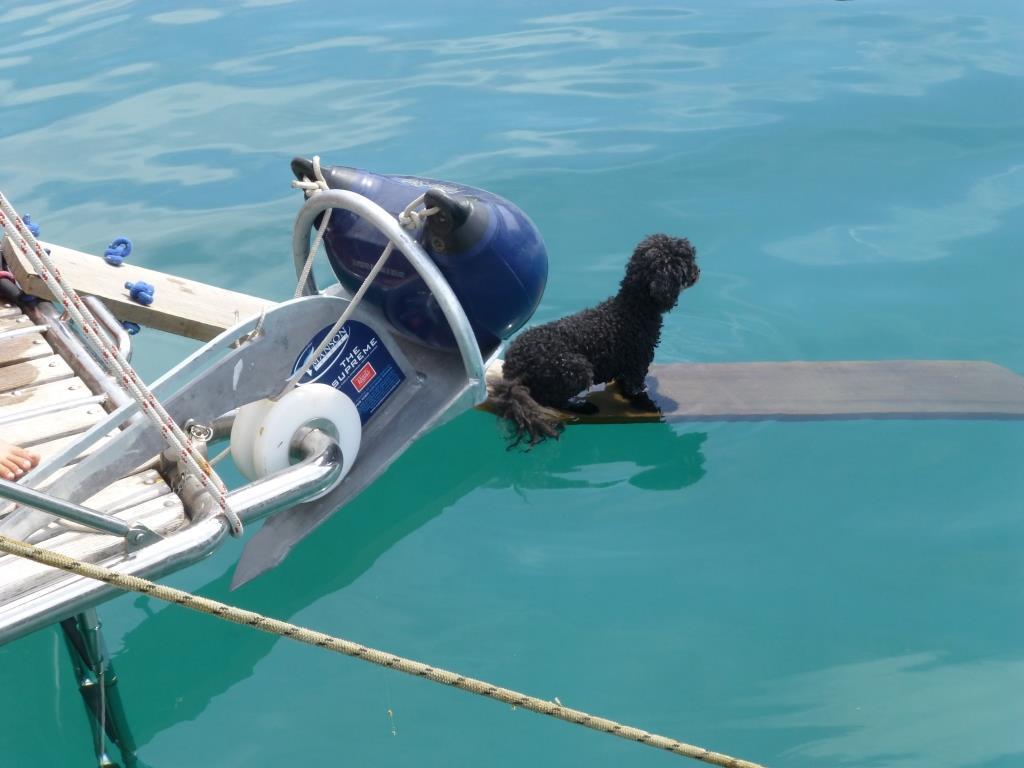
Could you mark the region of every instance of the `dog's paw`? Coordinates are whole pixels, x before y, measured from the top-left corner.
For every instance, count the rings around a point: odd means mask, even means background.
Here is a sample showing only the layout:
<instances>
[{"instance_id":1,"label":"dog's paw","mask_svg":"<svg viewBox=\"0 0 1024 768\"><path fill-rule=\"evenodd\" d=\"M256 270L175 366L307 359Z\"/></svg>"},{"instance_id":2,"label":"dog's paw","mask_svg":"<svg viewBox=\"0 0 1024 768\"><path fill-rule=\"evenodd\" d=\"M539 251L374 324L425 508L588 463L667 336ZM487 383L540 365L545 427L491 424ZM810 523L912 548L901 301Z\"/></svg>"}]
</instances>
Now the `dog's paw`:
<instances>
[{"instance_id":1,"label":"dog's paw","mask_svg":"<svg viewBox=\"0 0 1024 768\"><path fill-rule=\"evenodd\" d=\"M655 401L651 398L645 389L637 393L625 395L632 407L640 411L657 413L661 410Z\"/></svg>"},{"instance_id":2,"label":"dog's paw","mask_svg":"<svg viewBox=\"0 0 1024 768\"><path fill-rule=\"evenodd\" d=\"M580 415L593 415L599 412L599 408L594 404L581 398L573 398L563 405L560 410L570 413Z\"/></svg>"}]
</instances>

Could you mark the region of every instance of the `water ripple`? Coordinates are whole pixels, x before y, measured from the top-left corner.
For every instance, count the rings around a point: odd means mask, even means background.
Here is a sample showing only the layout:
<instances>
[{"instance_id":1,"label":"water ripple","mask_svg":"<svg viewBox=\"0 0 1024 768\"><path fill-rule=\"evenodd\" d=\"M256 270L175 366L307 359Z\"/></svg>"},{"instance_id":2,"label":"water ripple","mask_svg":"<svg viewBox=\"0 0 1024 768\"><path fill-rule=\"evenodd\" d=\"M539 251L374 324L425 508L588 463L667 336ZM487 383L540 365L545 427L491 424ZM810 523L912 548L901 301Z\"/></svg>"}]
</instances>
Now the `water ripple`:
<instances>
[{"instance_id":1,"label":"water ripple","mask_svg":"<svg viewBox=\"0 0 1024 768\"><path fill-rule=\"evenodd\" d=\"M810 265L836 265L885 261L922 262L946 257L954 253L955 242L990 232L1001 225L1003 217L1009 212L1024 206L1024 165L1015 165L1002 172L983 178L969 187L961 199L930 208L902 207L890 209L884 222L871 224L849 224L833 225L766 245L764 250L782 259Z\"/></svg>"},{"instance_id":2,"label":"water ripple","mask_svg":"<svg viewBox=\"0 0 1024 768\"><path fill-rule=\"evenodd\" d=\"M1024 660L985 659L953 662L936 653L918 653L835 667L780 680L761 702L790 712L757 719L756 726L826 733L788 751L787 757L853 765L881 764L893 768L942 768L948 766L983 765L1024 753L1024 730L1020 729L1021 708L1006 704L1017 700L1024 681ZM955 692L956 707L950 707L950 692Z\"/></svg>"}]
</instances>

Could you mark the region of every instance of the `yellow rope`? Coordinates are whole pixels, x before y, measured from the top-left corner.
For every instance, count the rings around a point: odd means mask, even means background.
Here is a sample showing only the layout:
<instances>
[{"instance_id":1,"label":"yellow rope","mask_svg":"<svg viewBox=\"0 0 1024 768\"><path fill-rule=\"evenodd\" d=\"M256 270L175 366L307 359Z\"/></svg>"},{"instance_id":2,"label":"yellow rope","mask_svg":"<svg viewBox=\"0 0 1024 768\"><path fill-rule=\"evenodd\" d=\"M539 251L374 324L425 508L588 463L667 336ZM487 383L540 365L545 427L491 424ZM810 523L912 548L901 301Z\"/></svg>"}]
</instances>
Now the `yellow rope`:
<instances>
[{"instance_id":1,"label":"yellow rope","mask_svg":"<svg viewBox=\"0 0 1024 768\"><path fill-rule=\"evenodd\" d=\"M360 659L522 708L690 758L726 768L764 768L758 764L671 739L531 696L355 643L162 585L139 577L122 574L100 566L79 561L64 555L0 535L0 550L75 574L104 582L124 590L148 595L198 612L210 614L232 622Z\"/></svg>"}]
</instances>

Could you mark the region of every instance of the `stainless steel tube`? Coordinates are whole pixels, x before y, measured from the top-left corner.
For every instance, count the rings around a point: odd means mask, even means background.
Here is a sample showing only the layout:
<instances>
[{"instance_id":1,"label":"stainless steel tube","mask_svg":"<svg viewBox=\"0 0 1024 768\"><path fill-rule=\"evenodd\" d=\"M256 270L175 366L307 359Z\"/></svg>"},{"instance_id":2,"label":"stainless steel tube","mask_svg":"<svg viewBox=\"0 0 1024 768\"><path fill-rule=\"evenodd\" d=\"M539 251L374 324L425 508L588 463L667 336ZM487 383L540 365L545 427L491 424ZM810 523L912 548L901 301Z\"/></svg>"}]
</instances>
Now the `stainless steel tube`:
<instances>
[{"instance_id":1,"label":"stainless steel tube","mask_svg":"<svg viewBox=\"0 0 1024 768\"><path fill-rule=\"evenodd\" d=\"M132 341L130 335L101 300L94 296L85 296L83 300L99 322L111 341L116 345L119 351L126 360L130 361L132 354Z\"/></svg>"},{"instance_id":2,"label":"stainless steel tube","mask_svg":"<svg viewBox=\"0 0 1024 768\"><path fill-rule=\"evenodd\" d=\"M341 471L341 453L335 442L315 429L299 442L308 457L298 464L228 494L229 504L246 523L263 518L285 507L313 499L333 488ZM45 593L30 593L0 608L0 645L99 603L120 592L114 586L69 574L46 588ZM226 539L227 523L221 516L213 516L200 521L184 530L134 552L126 559L106 562L107 566L120 573L156 578L181 569L208 556Z\"/></svg>"},{"instance_id":3,"label":"stainless steel tube","mask_svg":"<svg viewBox=\"0 0 1024 768\"><path fill-rule=\"evenodd\" d=\"M121 519L94 511L83 506L7 480L0 479L0 497L76 522L99 531L125 537L131 527Z\"/></svg>"}]
</instances>

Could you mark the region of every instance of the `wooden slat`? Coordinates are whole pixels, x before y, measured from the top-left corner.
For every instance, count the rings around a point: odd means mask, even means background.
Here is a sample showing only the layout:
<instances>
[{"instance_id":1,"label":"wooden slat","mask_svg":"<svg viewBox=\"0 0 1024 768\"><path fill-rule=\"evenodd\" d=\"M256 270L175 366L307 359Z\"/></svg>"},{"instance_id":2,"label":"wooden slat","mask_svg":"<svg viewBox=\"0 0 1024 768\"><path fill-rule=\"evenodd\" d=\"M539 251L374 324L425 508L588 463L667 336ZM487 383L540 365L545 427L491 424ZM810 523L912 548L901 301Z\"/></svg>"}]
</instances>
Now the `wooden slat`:
<instances>
[{"instance_id":1,"label":"wooden slat","mask_svg":"<svg viewBox=\"0 0 1024 768\"><path fill-rule=\"evenodd\" d=\"M191 338L207 341L241 321L259 314L262 308L275 306L272 302L127 263L120 267L112 267L98 257L52 244L46 244L65 279L81 294L99 296L119 320L126 320ZM45 299L53 298L48 288L8 239L2 249L10 268L25 291ZM149 308L132 302L124 285L126 281L136 282L141 279L155 286L155 301Z\"/></svg>"},{"instance_id":2,"label":"wooden slat","mask_svg":"<svg viewBox=\"0 0 1024 768\"><path fill-rule=\"evenodd\" d=\"M32 445L32 450L40 456L41 461L45 461L62 451L76 441L80 439L85 430L80 430L72 434L37 444ZM99 440L74 459L68 462L70 466L105 445L111 438L107 437ZM97 415L98 420L101 415Z\"/></svg>"},{"instance_id":3,"label":"wooden slat","mask_svg":"<svg viewBox=\"0 0 1024 768\"><path fill-rule=\"evenodd\" d=\"M10 365L25 361L47 356L54 354L54 350L40 333L33 333L9 339L0 339L0 365Z\"/></svg>"},{"instance_id":4,"label":"wooden slat","mask_svg":"<svg viewBox=\"0 0 1024 768\"><path fill-rule=\"evenodd\" d=\"M106 416L106 410L99 404L80 406L63 411L58 414L50 414L18 420L4 425L0 429L6 441L28 447L80 433L97 423Z\"/></svg>"},{"instance_id":5,"label":"wooden slat","mask_svg":"<svg viewBox=\"0 0 1024 768\"><path fill-rule=\"evenodd\" d=\"M0 315L0 332L21 328L33 325L29 317L19 312L19 314Z\"/></svg>"},{"instance_id":6,"label":"wooden slat","mask_svg":"<svg viewBox=\"0 0 1024 768\"><path fill-rule=\"evenodd\" d=\"M112 515L170 493L170 488L155 469L142 469L115 482L90 498L84 503L86 507ZM51 538L65 533L68 528L75 529L76 523L54 522L31 536L32 542L38 544ZM66 467L57 472L55 477L43 482L39 489L45 490L55 478L67 471Z\"/></svg>"},{"instance_id":7,"label":"wooden slat","mask_svg":"<svg viewBox=\"0 0 1024 768\"><path fill-rule=\"evenodd\" d=\"M873 419L1024 419L1024 378L993 363L970 361L840 361L824 362L738 363L714 364L687 363L651 366L647 389L661 411L651 412L635 409L613 385L589 394L586 399L599 410L592 415L564 414L569 423L627 423L665 421ZM489 383L501 376L499 366L488 371ZM493 404L485 403L480 407L489 411Z\"/></svg>"},{"instance_id":8,"label":"wooden slat","mask_svg":"<svg viewBox=\"0 0 1024 768\"><path fill-rule=\"evenodd\" d=\"M89 498L83 505L90 508L103 511L118 510L123 509L132 498L145 500L170 492L169 487L156 470L151 469L136 473L113 483Z\"/></svg>"},{"instance_id":9,"label":"wooden slat","mask_svg":"<svg viewBox=\"0 0 1024 768\"><path fill-rule=\"evenodd\" d=\"M73 372L70 366L58 355L48 357L0 367L0 393L63 379L73 376Z\"/></svg>"},{"instance_id":10,"label":"wooden slat","mask_svg":"<svg viewBox=\"0 0 1024 768\"><path fill-rule=\"evenodd\" d=\"M11 601L29 592L43 588L64 576L63 572L25 559L9 556L0 557L0 603ZM46 548L61 552L77 559L96 562L120 555L124 552L124 541L120 537L90 532L72 531L62 533L46 542ZM115 514L117 518L133 523L137 522L146 525L156 532L166 535L184 527L187 523L181 502L170 492Z\"/></svg>"},{"instance_id":11,"label":"wooden slat","mask_svg":"<svg viewBox=\"0 0 1024 768\"><path fill-rule=\"evenodd\" d=\"M87 385L77 376L65 379L0 393L0 417L7 417L13 414L30 411L35 409L69 402L91 396L92 393ZM49 417L57 421L62 415L56 412Z\"/></svg>"}]
</instances>

